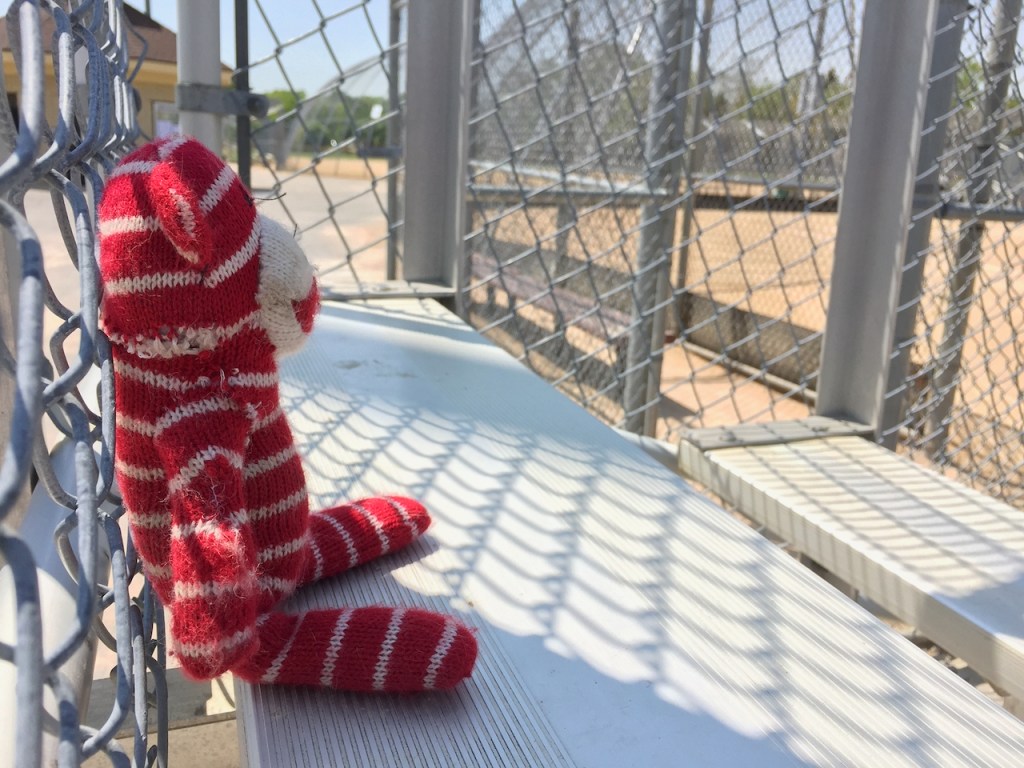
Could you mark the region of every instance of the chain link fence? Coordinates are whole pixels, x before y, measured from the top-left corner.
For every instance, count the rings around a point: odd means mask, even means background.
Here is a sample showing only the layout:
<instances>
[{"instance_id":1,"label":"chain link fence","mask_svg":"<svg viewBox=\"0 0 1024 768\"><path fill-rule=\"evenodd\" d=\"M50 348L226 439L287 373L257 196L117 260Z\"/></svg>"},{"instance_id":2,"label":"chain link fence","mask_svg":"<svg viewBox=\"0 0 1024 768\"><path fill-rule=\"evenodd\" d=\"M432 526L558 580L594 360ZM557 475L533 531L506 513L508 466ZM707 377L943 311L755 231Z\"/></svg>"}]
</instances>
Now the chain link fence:
<instances>
[{"instance_id":1,"label":"chain link fence","mask_svg":"<svg viewBox=\"0 0 1024 768\"><path fill-rule=\"evenodd\" d=\"M113 385L109 344L97 328L98 296L95 209L107 170L137 140L137 95L131 83L144 59L146 45L127 21L132 11L116 0L46 3L10 2L0 33L17 75L3 83L7 98L0 107L0 142L5 149L0 167L0 220L5 258L0 381L5 452L0 478L0 617L0 738L5 766L74 765L101 752L115 765L166 765L167 734L163 613L142 579L131 543L120 525L121 508L113 484ZM92 682L97 639L107 650L113 682L110 701L96 700L85 725L85 702ZM128 753L114 735L128 735Z\"/></svg>"},{"instance_id":2,"label":"chain link fence","mask_svg":"<svg viewBox=\"0 0 1024 768\"><path fill-rule=\"evenodd\" d=\"M394 277L401 261L401 191L403 168L400 150L404 111L405 53L404 3L397 0L356 0L328 5L314 0L304 0L296 4L251 0L248 5L251 38L270 42L253 46L249 62L237 62L252 82L277 84L269 93L272 109L266 118L251 122L254 164L251 183L267 214L293 227L318 270L328 296L364 291L367 285ZM229 123L226 135L229 158L235 154L233 131Z\"/></svg>"},{"instance_id":3,"label":"chain link fence","mask_svg":"<svg viewBox=\"0 0 1024 768\"><path fill-rule=\"evenodd\" d=\"M464 257L457 301L469 322L609 424L674 440L686 429L807 416L815 403L863 4L852 0L467 0L473 15L469 81ZM138 137L132 81L146 48L124 19L132 12L116 0L38 3L12 2L3 33L18 71L0 115L0 139L10 151L0 167L0 218L7 260L1 383L7 450L0 476L0 611L0 693L17 699L8 727L16 766L40 764L44 750L70 764L103 750L116 765L166 763L167 717L162 612L142 582L112 484L112 385L107 342L97 330L94 212L105 171ZM1024 349L1015 335L1022 317L1018 242L1024 217L1020 0L985 0L947 17L934 45L956 53L954 65L934 73L926 138L938 148L923 161L903 280L911 295L899 309L910 331L894 344L889 398L896 406L881 439L1019 507L1023 500ZM319 269L328 296L358 295L402 273L408 6L398 0L281 3L242 2L259 40L238 70L272 98L269 116L251 122L252 184L266 214L290 223ZM114 652L114 703L82 724L82 694L92 673L89 627ZM47 605L52 580L62 585L66 611ZM112 737L126 732L135 739L130 757ZM225 134L227 155L239 160L231 128Z\"/></svg>"},{"instance_id":4,"label":"chain link fence","mask_svg":"<svg viewBox=\"0 0 1024 768\"><path fill-rule=\"evenodd\" d=\"M951 80L951 105L942 116L946 135L941 154L934 160L940 179L937 194L917 211L908 248L907 272L917 273L920 286L913 335L905 341L903 353L909 357L908 375L897 394L903 403L899 419L889 426L901 449L948 472L963 482L1020 508L1024 503L1024 348L1018 332L1024 325L1024 268L1019 249L1024 243L1024 95L1021 90L1020 1L980 3L959 13L950 26L962 39Z\"/></svg>"},{"instance_id":5,"label":"chain link fence","mask_svg":"<svg viewBox=\"0 0 1024 768\"><path fill-rule=\"evenodd\" d=\"M483 2L473 67L471 133L468 313L478 327L610 423L672 439L687 428L806 415L812 402L824 317L856 46L856 9L851 2L725 0L660 4L607 0Z\"/></svg>"},{"instance_id":6,"label":"chain link fence","mask_svg":"<svg viewBox=\"0 0 1024 768\"><path fill-rule=\"evenodd\" d=\"M473 61L467 299L468 316L481 330L607 422L672 440L688 428L803 417L813 410L832 263L861 10L855 2L712 0L677 4L676 16L666 15L664 5L595 0L482 1ZM938 153L923 164L904 280L921 290L901 307L914 331L896 343L890 397L900 402L898 418L885 423L882 439L1001 499L1022 503L1024 350L1014 332L1021 320L1019 248L1024 161L1021 124L1019 4L990 0L956 12L936 33L935 48L959 51L954 68L934 72L929 99L943 99L923 134L939 134ZM940 181L934 192L922 186L937 169Z\"/></svg>"},{"instance_id":7,"label":"chain link fence","mask_svg":"<svg viewBox=\"0 0 1024 768\"><path fill-rule=\"evenodd\" d=\"M468 0L473 17L468 95L467 186L460 307L470 323L607 423L674 441L686 429L804 417L815 408L863 4L855 0L685 0L676 4L625 0ZM1004 0L967 4L950 0L934 49L958 52L953 66L934 72L929 98L937 101L922 139L939 147L922 167L904 284L921 289L900 305L905 327L894 348L888 396L893 405L881 439L996 496L1020 503L1023 353L1013 331L1019 318L1017 232L1021 217L1020 44L993 48L999 26L1020 13ZM363 292L371 282L402 273L407 5L396 0L356 0L328 13L309 0L310 13L251 0L254 22L270 30L275 47L255 53L248 71L275 70L283 83L275 112L252 128L260 160L253 183L278 215L293 222L336 295ZM301 62L316 57L319 80L300 80ZM343 45L342 29L357 30L363 42L356 52Z\"/></svg>"}]
</instances>

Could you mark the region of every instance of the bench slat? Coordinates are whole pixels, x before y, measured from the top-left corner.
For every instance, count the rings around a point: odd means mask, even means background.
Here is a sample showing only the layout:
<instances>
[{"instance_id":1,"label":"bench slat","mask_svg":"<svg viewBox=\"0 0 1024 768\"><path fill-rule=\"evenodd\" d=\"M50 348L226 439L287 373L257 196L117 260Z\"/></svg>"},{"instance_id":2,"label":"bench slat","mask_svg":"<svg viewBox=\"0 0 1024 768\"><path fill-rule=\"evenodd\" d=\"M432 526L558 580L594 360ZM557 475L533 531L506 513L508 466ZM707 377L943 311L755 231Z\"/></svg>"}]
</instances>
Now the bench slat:
<instances>
[{"instance_id":1,"label":"bench slat","mask_svg":"<svg viewBox=\"0 0 1024 768\"><path fill-rule=\"evenodd\" d=\"M473 678L454 691L423 696L375 696L239 685L239 724L249 765L468 766L652 766L963 765L966 755L980 765L1024 764L1024 726L852 602L844 599L755 532L738 522L453 317L430 302L388 301L365 306L326 306L308 349L284 364L283 403L300 441L315 506L372 493L402 491L421 497L436 519L428 535L406 550L301 593L295 604L311 606L399 603L455 612L478 629L482 657Z\"/></svg>"},{"instance_id":2,"label":"bench slat","mask_svg":"<svg viewBox=\"0 0 1024 768\"><path fill-rule=\"evenodd\" d=\"M1024 513L929 470L860 437L841 436L774 444L704 450L684 441L680 459L685 471L736 505L740 509L947 650L968 661L981 674L1020 698L1024 691Z\"/></svg>"}]
</instances>

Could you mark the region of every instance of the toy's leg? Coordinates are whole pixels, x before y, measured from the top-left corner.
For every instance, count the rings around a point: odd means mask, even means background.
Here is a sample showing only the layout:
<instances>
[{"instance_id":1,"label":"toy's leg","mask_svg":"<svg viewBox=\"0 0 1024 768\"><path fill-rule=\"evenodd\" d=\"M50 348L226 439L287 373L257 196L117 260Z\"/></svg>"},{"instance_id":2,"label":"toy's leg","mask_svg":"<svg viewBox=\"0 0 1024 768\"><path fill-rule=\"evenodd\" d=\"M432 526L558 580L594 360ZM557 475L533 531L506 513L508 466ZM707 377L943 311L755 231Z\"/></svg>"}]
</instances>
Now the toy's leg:
<instances>
[{"instance_id":1,"label":"toy's leg","mask_svg":"<svg viewBox=\"0 0 1024 768\"><path fill-rule=\"evenodd\" d=\"M309 553L300 585L320 580L348 570L368 561L405 547L423 533L432 521L422 505L413 500L401 497L378 497L356 501L326 510L312 513L309 518Z\"/></svg>"},{"instance_id":2,"label":"toy's leg","mask_svg":"<svg viewBox=\"0 0 1024 768\"><path fill-rule=\"evenodd\" d=\"M261 616L257 622L259 653L232 668L234 673L247 682L311 686L363 692L410 692L451 688L470 675L477 655L477 643L471 631L451 617L418 609L367 607L350 609L315 610L300 614L274 612Z\"/></svg>"},{"instance_id":3,"label":"toy's leg","mask_svg":"<svg viewBox=\"0 0 1024 768\"><path fill-rule=\"evenodd\" d=\"M187 677L205 680L219 675L256 651L259 590L257 579L258 548L246 506L243 473L247 419L230 401L220 397L182 401L177 408L166 411L156 423L157 433L153 440L161 459L170 505L170 559L173 601L169 605L172 621L173 648ZM137 475L147 471L153 477L155 468L131 470Z\"/></svg>"}]
</instances>

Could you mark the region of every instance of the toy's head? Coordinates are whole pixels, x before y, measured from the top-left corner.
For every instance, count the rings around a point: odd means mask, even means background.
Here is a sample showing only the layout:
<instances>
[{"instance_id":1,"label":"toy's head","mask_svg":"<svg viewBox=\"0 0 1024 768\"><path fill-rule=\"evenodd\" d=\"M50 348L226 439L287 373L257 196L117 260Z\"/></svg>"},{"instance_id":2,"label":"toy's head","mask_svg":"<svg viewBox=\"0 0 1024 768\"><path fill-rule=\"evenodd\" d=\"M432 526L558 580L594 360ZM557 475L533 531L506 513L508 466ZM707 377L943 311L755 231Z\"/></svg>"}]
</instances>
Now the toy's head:
<instances>
[{"instance_id":1,"label":"toy's head","mask_svg":"<svg viewBox=\"0 0 1024 768\"><path fill-rule=\"evenodd\" d=\"M313 270L292 235L275 222L257 213L253 199L233 170L195 139L176 135L147 144L125 157L111 173L100 205L101 273L104 284L102 315L104 326L115 346L139 357L166 357L208 353L256 328L278 355L297 350L311 330L320 299Z\"/></svg>"}]
</instances>

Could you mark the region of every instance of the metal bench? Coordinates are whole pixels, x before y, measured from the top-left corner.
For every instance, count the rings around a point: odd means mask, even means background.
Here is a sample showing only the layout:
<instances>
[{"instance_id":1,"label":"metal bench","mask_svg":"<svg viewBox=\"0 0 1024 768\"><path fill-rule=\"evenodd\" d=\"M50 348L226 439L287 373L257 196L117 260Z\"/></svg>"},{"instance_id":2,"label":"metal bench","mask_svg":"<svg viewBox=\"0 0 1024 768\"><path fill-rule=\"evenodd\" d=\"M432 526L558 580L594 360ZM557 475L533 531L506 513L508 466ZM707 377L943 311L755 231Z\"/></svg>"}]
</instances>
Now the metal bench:
<instances>
[{"instance_id":1,"label":"metal bench","mask_svg":"<svg viewBox=\"0 0 1024 768\"><path fill-rule=\"evenodd\" d=\"M473 766L735 766L1024 764L1024 726L852 601L848 601L769 542L576 406L432 301L396 300L325 306L308 349L284 363L282 397L302 449L313 500L321 505L368 493L400 490L423 498L436 520L427 536L409 549L295 596L302 605L397 603L457 612L478 630L482 654L473 678L451 692L417 696L369 696L282 687L238 686L240 740L248 765Z\"/></svg>"},{"instance_id":2,"label":"metal bench","mask_svg":"<svg viewBox=\"0 0 1024 768\"><path fill-rule=\"evenodd\" d=\"M891 613L916 627L921 634L968 662L978 673L1020 701L1024 692L1024 512L972 490L863 438L871 431L860 425L820 417L801 421L691 432L681 440L679 468Z\"/></svg>"}]
</instances>

